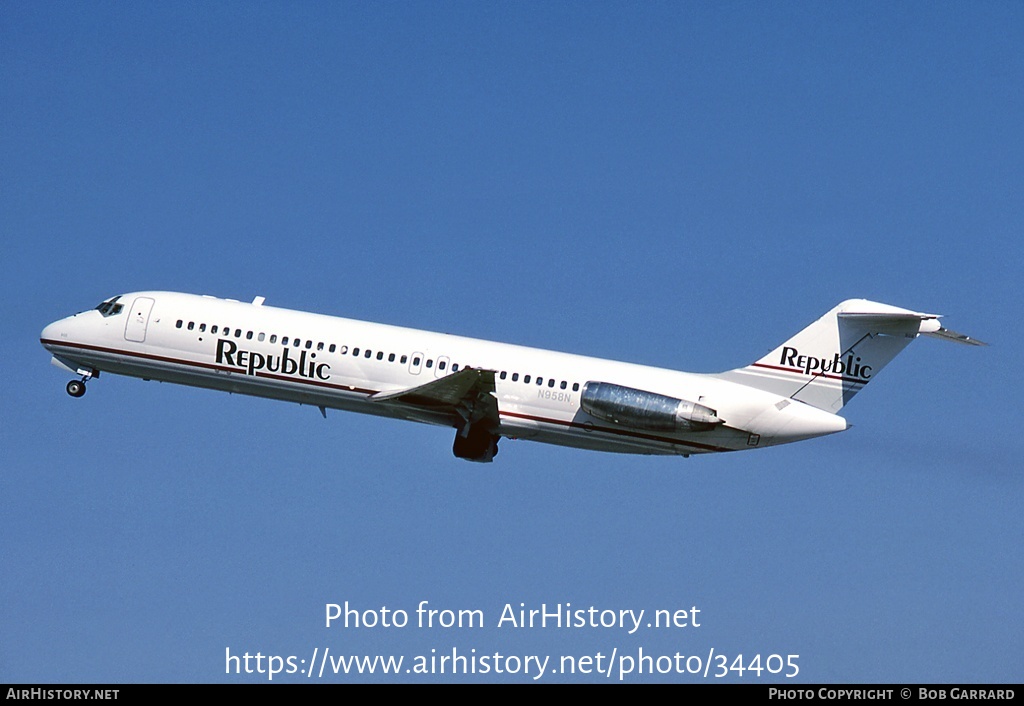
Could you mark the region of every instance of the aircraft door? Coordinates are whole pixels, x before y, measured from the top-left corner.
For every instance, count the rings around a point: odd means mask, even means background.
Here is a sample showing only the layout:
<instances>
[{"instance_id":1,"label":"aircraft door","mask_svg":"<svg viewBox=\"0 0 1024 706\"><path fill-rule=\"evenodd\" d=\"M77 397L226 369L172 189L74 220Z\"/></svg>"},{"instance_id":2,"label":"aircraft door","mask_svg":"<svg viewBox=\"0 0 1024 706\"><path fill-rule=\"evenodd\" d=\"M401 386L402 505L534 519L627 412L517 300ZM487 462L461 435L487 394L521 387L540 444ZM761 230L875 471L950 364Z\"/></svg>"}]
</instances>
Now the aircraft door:
<instances>
[{"instance_id":1,"label":"aircraft door","mask_svg":"<svg viewBox=\"0 0 1024 706\"><path fill-rule=\"evenodd\" d=\"M424 355L420 352L413 352L410 358L409 365L409 372L415 375L420 373Z\"/></svg>"},{"instance_id":2,"label":"aircraft door","mask_svg":"<svg viewBox=\"0 0 1024 706\"><path fill-rule=\"evenodd\" d=\"M127 341L144 342L148 325L149 318L155 299L148 297L137 297L128 312L129 315L126 324L124 336Z\"/></svg>"},{"instance_id":3,"label":"aircraft door","mask_svg":"<svg viewBox=\"0 0 1024 706\"><path fill-rule=\"evenodd\" d=\"M437 360L435 366L435 377L442 377L450 372L448 368L450 360L447 356L440 356Z\"/></svg>"}]
</instances>

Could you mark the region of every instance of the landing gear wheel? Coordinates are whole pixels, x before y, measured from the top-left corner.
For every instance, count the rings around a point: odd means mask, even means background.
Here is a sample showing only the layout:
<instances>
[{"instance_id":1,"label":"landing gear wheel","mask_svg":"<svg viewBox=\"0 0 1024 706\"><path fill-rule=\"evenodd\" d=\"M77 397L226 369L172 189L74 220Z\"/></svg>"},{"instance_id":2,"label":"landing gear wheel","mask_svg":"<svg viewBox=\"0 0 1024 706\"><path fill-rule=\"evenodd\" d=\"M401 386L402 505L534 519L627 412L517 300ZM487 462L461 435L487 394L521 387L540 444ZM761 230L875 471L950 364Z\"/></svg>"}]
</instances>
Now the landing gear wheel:
<instances>
[{"instance_id":1,"label":"landing gear wheel","mask_svg":"<svg viewBox=\"0 0 1024 706\"><path fill-rule=\"evenodd\" d=\"M66 390L69 395L76 398L83 396L86 391L85 381L73 380L67 383Z\"/></svg>"},{"instance_id":2,"label":"landing gear wheel","mask_svg":"<svg viewBox=\"0 0 1024 706\"><path fill-rule=\"evenodd\" d=\"M497 443L500 438L481 426L471 426L466 438L457 433L453 447L453 452L456 457L478 462L490 462L498 451Z\"/></svg>"}]
</instances>

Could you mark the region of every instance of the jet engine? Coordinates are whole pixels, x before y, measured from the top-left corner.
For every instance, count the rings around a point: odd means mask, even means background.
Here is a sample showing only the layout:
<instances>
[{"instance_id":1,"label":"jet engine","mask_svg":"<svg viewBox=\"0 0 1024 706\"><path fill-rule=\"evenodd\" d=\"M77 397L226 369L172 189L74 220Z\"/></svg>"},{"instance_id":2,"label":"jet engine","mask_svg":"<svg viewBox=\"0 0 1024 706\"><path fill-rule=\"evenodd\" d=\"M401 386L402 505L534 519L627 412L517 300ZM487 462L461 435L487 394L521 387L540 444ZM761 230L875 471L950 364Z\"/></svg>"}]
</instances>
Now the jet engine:
<instances>
[{"instance_id":1,"label":"jet engine","mask_svg":"<svg viewBox=\"0 0 1024 706\"><path fill-rule=\"evenodd\" d=\"M580 403L582 409L592 416L630 428L658 432L706 431L724 422L717 415L717 411L697 403L660 394L604 382L589 381L584 385Z\"/></svg>"}]
</instances>

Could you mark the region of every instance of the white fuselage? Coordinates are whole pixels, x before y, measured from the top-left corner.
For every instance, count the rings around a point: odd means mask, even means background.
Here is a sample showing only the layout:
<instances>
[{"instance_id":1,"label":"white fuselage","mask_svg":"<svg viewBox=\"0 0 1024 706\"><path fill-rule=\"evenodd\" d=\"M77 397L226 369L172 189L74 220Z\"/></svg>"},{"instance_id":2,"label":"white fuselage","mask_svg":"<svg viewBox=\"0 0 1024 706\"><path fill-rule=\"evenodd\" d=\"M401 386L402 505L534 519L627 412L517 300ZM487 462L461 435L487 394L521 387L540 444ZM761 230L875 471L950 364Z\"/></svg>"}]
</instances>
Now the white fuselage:
<instances>
[{"instance_id":1,"label":"white fuselage","mask_svg":"<svg viewBox=\"0 0 1024 706\"><path fill-rule=\"evenodd\" d=\"M284 309L205 296L168 292L135 292L116 298L124 308L113 314L92 309L52 323L42 331L41 341L60 365L88 377L100 371L278 399L316 406L454 426L450 412L404 402L372 400L372 395L410 389L469 367L493 371L500 435L605 451L656 454L688 454L748 449L795 441L843 430L847 425L841 417L781 396L706 374L694 374L476 339ZM717 411L722 423L704 431L670 432L633 428L591 416L580 407L581 392L589 381L600 381L694 402Z\"/></svg>"}]
</instances>

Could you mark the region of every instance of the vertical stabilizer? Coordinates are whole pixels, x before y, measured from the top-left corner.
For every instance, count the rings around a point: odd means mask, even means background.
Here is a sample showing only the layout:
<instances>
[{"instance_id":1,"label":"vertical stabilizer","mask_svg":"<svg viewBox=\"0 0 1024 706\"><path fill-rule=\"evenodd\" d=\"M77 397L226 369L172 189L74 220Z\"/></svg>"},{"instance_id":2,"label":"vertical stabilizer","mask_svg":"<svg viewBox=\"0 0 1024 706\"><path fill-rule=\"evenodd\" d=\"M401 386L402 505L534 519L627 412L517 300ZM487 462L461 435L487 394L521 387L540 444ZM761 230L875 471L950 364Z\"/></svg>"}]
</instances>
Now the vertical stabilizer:
<instances>
[{"instance_id":1,"label":"vertical stabilizer","mask_svg":"<svg viewBox=\"0 0 1024 706\"><path fill-rule=\"evenodd\" d=\"M861 299L846 300L761 359L746 367L722 373L721 378L797 400L829 412L837 412L920 333L981 346L978 341L944 329L938 323L938 315L922 313Z\"/></svg>"}]
</instances>

